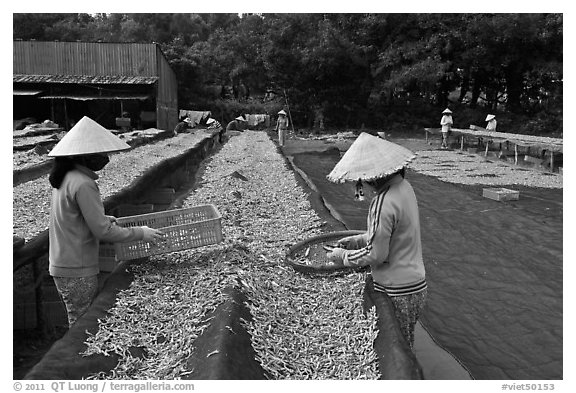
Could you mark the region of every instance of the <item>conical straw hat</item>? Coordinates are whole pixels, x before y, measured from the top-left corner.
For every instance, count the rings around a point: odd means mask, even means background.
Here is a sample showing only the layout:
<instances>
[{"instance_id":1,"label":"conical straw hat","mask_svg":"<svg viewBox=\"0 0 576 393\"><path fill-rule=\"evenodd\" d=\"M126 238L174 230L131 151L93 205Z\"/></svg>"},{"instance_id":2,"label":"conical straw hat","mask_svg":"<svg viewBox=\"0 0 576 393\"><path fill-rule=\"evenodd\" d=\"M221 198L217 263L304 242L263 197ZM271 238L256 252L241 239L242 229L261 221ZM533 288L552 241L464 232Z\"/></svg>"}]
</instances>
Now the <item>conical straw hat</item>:
<instances>
[{"instance_id":1,"label":"conical straw hat","mask_svg":"<svg viewBox=\"0 0 576 393\"><path fill-rule=\"evenodd\" d=\"M452 111L449 109L447 108L441 113L446 114L452 114Z\"/></svg>"},{"instance_id":2,"label":"conical straw hat","mask_svg":"<svg viewBox=\"0 0 576 393\"><path fill-rule=\"evenodd\" d=\"M235 118L235 120L244 121L246 120L242 117L240 116L239 116Z\"/></svg>"},{"instance_id":3,"label":"conical straw hat","mask_svg":"<svg viewBox=\"0 0 576 393\"><path fill-rule=\"evenodd\" d=\"M69 156L82 155L111 152L129 149L130 146L96 122L85 115L62 139L52 150L48 155L52 157L61 156Z\"/></svg>"},{"instance_id":4,"label":"conical straw hat","mask_svg":"<svg viewBox=\"0 0 576 393\"><path fill-rule=\"evenodd\" d=\"M372 180L390 175L403 168L416 157L414 153L407 149L401 146L383 139L373 136L367 133L361 133L326 178L334 183L342 183L346 181L368 180Z\"/></svg>"},{"instance_id":5,"label":"conical straw hat","mask_svg":"<svg viewBox=\"0 0 576 393\"><path fill-rule=\"evenodd\" d=\"M281 110L277 113L280 115L287 115L287 113L283 110Z\"/></svg>"},{"instance_id":6,"label":"conical straw hat","mask_svg":"<svg viewBox=\"0 0 576 393\"><path fill-rule=\"evenodd\" d=\"M495 118L495 115L491 114L488 114L485 121L489 121Z\"/></svg>"}]
</instances>

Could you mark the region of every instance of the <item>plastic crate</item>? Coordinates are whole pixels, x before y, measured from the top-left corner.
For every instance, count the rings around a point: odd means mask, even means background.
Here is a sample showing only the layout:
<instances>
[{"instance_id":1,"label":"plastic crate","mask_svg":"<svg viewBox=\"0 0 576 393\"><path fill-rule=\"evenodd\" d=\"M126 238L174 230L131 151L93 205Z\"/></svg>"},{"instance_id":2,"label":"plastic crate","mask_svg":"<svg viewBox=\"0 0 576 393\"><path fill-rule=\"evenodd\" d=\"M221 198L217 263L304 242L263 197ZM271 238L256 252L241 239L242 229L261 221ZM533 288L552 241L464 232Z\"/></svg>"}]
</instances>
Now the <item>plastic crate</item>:
<instances>
[{"instance_id":1,"label":"plastic crate","mask_svg":"<svg viewBox=\"0 0 576 393\"><path fill-rule=\"evenodd\" d=\"M116 223L123 227L148 226L157 229L161 229L165 234L165 238L156 245L143 241L138 241L115 244L116 260L128 260L146 257L159 254L187 249L218 243L223 239L221 227L221 216L214 205L208 204L186 208L119 218Z\"/></svg>"},{"instance_id":2,"label":"plastic crate","mask_svg":"<svg viewBox=\"0 0 576 393\"><path fill-rule=\"evenodd\" d=\"M508 189L504 188L483 188L483 197L484 197L498 201L519 200L519 196L520 192L518 191Z\"/></svg>"}]
</instances>

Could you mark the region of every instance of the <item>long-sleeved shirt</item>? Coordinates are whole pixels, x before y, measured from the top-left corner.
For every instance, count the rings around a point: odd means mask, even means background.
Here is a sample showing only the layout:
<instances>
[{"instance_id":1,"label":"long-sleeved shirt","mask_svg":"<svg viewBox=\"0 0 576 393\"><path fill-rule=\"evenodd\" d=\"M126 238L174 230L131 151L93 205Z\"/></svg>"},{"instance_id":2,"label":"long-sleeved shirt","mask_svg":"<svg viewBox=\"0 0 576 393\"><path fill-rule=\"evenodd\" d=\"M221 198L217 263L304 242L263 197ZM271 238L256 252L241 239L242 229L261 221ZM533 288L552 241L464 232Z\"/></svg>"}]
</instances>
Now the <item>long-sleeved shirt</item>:
<instances>
[{"instance_id":1,"label":"long-sleeved shirt","mask_svg":"<svg viewBox=\"0 0 576 393\"><path fill-rule=\"evenodd\" d=\"M368 228L366 233L354 236L349 249L344 252L343 256L344 264L348 266L361 266L370 265L375 288L383 290L391 296L398 296L417 292L426 288L425 271L422 255L419 214L416 197L412 187L399 173L393 177L377 191L377 195L372 199L367 219Z\"/></svg>"},{"instance_id":2,"label":"long-sleeved shirt","mask_svg":"<svg viewBox=\"0 0 576 393\"><path fill-rule=\"evenodd\" d=\"M450 115L443 115L443 118L442 116L440 124L442 127L442 132L449 132L453 123L452 116Z\"/></svg>"},{"instance_id":3,"label":"long-sleeved shirt","mask_svg":"<svg viewBox=\"0 0 576 393\"><path fill-rule=\"evenodd\" d=\"M185 132L189 127L188 128L188 123L184 121L178 122L174 129L173 134L176 135L180 133Z\"/></svg>"},{"instance_id":4,"label":"long-sleeved shirt","mask_svg":"<svg viewBox=\"0 0 576 393\"><path fill-rule=\"evenodd\" d=\"M488 121L486 128L487 131L496 131L497 123L496 119L491 119L493 120Z\"/></svg>"},{"instance_id":5,"label":"long-sleeved shirt","mask_svg":"<svg viewBox=\"0 0 576 393\"><path fill-rule=\"evenodd\" d=\"M220 128L222 127L220 123L216 120L215 119L212 123L207 126L207 129L213 129Z\"/></svg>"},{"instance_id":6,"label":"long-sleeved shirt","mask_svg":"<svg viewBox=\"0 0 576 393\"><path fill-rule=\"evenodd\" d=\"M60 188L53 189L51 203L49 229L49 271L52 276L65 277L86 277L97 274L99 270L98 252L100 240L110 242L125 242L143 239L144 235L142 228L123 228L112 222L110 217L105 215L104 208L98 186L95 181L99 176L84 166L76 165L76 168L66 174Z\"/></svg>"},{"instance_id":7,"label":"long-sleeved shirt","mask_svg":"<svg viewBox=\"0 0 576 393\"><path fill-rule=\"evenodd\" d=\"M276 129L277 130L285 130L288 128L289 124L288 118L285 116L279 116L277 120Z\"/></svg>"}]
</instances>

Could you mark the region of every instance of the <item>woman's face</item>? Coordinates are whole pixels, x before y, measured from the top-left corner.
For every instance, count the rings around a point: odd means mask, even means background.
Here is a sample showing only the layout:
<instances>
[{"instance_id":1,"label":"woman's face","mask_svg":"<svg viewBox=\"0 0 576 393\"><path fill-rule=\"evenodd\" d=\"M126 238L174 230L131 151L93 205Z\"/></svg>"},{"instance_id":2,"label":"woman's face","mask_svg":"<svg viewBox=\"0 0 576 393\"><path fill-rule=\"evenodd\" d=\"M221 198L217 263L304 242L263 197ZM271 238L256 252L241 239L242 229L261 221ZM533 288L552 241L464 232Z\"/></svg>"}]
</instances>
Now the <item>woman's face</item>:
<instances>
[{"instance_id":1,"label":"woman's face","mask_svg":"<svg viewBox=\"0 0 576 393\"><path fill-rule=\"evenodd\" d=\"M376 182L374 181L367 181L365 182L366 188L366 194L375 193L376 189Z\"/></svg>"},{"instance_id":2,"label":"woman's face","mask_svg":"<svg viewBox=\"0 0 576 393\"><path fill-rule=\"evenodd\" d=\"M104 153L100 153L98 154L94 154L85 156L84 162L86 167L93 171L98 171L102 169L109 163L109 159L108 154Z\"/></svg>"}]
</instances>

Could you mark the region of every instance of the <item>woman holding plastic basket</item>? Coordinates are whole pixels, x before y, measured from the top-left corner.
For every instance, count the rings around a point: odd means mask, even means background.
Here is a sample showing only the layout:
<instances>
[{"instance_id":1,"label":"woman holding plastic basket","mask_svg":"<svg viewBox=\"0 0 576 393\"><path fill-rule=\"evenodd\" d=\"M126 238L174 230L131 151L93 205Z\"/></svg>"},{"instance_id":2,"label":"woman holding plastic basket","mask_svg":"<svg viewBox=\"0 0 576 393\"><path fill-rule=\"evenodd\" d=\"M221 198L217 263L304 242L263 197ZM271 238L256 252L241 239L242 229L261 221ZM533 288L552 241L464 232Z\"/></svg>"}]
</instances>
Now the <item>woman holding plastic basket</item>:
<instances>
[{"instance_id":1,"label":"woman holding plastic basket","mask_svg":"<svg viewBox=\"0 0 576 393\"><path fill-rule=\"evenodd\" d=\"M123 242L141 240L155 243L164 235L161 231L147 227L123 228L115 224L117 218L105 215L102 199L96 180L98 176L95 172L99 171L109 162L108 153L128 149L130 146L88 117L84 117L68 132L48 155L55 158L49 179L53 188L50 212L49 235L49 271L67 310L69 326L73 325L87 310L95 297L98 289L99 260L98 255L100 240L108 242Z\"/></svg>"}]
</instances>

